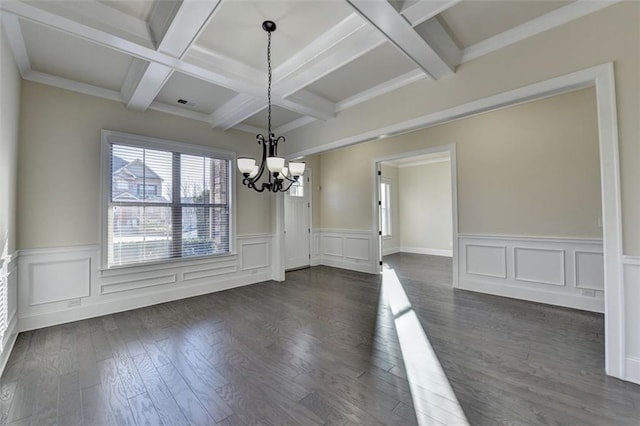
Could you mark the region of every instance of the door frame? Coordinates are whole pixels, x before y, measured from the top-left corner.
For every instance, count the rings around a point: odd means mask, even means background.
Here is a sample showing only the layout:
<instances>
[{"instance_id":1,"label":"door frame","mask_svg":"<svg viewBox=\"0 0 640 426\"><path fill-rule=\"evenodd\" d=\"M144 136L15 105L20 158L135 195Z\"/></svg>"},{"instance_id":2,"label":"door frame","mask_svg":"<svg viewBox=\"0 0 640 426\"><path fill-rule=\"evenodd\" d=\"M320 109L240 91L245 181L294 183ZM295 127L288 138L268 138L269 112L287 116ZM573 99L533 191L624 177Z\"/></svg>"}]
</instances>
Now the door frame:
<instances>
[{"instance_id":1,"label":"door frame","mask_svg":"<svg viewBox=\"0 0 640 426\"><path fill-rule=\"evenodd\" d=\"M307 166L306 165L303 180L305 176L308 180L305 188L305 192L308 202L308 228L309 260L308 267L313 266L312 263L313 254L312 250L313 246L313 230L314 232L313 223L313 205L312 168ZM283 259L285 270L286 272L286 234L283 243L283 252L284 254ZM284 198L287 194L283 194L283 216L285 214L286 206L286 202L284 202ZM286 224L283 220L283 225L286 229Z\"/></svg>"},{"instance_id":2,"label":"door frame","mask_svg":"<svg viewBox=\"0 0 640 426\"><path fill-rule=\"evenodd\" d=\"M458 219L457 175L456 154L456 148L455 144L448 144L412 151L403 152L381 157L377 157L372 160L373 179L372 180L374 186L372 192L375 196L373 200L374 222L377 225L374 251L377 255L378 273L382 272L382 238L379 232L381 222L379 205L380 195L380 186L379 184L381 176L378 175L382 162L398 160L403 158L445 152L449 152L450 162L451 186L452 208L452 283L454 288L459 288L458 277Z\"/></svg>"}]
</instances>

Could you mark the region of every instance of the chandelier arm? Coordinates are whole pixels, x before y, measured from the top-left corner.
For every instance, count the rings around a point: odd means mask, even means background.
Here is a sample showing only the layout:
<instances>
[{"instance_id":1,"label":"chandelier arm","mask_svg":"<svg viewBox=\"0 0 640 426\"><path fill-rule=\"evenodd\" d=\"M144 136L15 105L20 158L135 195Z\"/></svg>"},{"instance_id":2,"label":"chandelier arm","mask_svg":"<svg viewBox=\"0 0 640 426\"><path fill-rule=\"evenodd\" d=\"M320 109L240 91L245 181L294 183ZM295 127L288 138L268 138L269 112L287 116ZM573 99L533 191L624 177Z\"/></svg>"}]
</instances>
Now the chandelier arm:
<instances>
[{"instance_id":1,"label":"chandelier arm","mask_svg":"<svg viewBox=\"0 0 640 426\"><path fill-rule=\"evenodd\" d=\"M287 192L296 181L297 180L292 180L288 178L286 179L290 181L288 186L285 189L283 185L280 185L279 191L282 192Z\"/></svg>"},{"instance_id":2,"label":"chandelier arm","mask_svg":"<svg viewBox=\"0 0 640 426\"><path fill-rule=\"evenodd\" d=\"M250 181L255 182L256 182L260 180L265 169L266 157L267 149L266 142L263 136L264 135L259 134L260 135L257 135L258 142L262 145L262 157L258 172L255 177Z\"/></svg>"}]
</instances>

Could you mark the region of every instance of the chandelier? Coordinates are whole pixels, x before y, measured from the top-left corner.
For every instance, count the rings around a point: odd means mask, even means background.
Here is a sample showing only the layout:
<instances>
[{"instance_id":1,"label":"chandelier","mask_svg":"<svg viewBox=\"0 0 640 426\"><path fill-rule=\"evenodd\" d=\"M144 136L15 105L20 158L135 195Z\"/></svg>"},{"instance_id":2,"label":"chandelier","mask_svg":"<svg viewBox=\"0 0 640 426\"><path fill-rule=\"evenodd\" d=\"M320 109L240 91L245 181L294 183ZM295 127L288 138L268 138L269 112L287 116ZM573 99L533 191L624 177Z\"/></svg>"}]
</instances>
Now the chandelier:
<instances>
[{"instance_id":1,"label":"chandelier","mask_svg":"<svg viewBox=\"0 0 640 426\"><path fill-rule=\"evenodd\" d=\"M277 137L271 130L271 112L272 108L271 97L272 70L271 65L271 35L276 29L276 24L272 21L267 20L262 23L262 29L268 33L267 55L268 71L268 88L267 92L268 102L268 132L266 137L260 133L256 136L258 144L262 146L262 157L260 165L256 165L256 160L248 157L241 157L237 159L237 166L243 177L243 184L259 192L267 191L274 192L286 192L299 178L304 172L306 163L298 162L289 162L288 168L285 164L285 159L277 155L278 143L286 141L283 136ZM259 182L265 170L265 165L268 170L266 182Z\"/></svg>"}]
</instances>

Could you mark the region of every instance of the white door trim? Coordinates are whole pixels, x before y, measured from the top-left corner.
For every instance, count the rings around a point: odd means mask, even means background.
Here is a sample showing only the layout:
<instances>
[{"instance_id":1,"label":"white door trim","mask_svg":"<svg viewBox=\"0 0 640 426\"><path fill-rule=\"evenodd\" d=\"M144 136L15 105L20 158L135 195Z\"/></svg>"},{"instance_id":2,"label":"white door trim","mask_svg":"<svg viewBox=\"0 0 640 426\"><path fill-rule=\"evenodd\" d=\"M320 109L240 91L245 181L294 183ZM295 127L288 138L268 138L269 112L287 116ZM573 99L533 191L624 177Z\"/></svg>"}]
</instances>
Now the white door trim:
<instances>
[{"instance_id":1,"label":"white door trim","mask_svg":"<svg viewBox=\"0 0 640 426\"><path fill-rule=\"evenodd\" d=\"M312 242L312 233L313 229L312 222L313 217L312 214L313 203L312 205L312 170L310 167L306 167L304 173L301 178L303 179L307 179L307 183L303 182L304 186L304 198L308 205L306 209L307 213L308 226L308 230L307 234L308 238L308 254L309 254L306 265L293 267L290 269L296 269L311 266ZM284 248L285 260L285 269L288 270L287 263L288 261L286 249L286 232L285 234L285 244ZM286 215L287 203L286 198L287 194L285 194L284 211ZM285 226L286 228L286 221Z\"/></svg>"}]
</instances>

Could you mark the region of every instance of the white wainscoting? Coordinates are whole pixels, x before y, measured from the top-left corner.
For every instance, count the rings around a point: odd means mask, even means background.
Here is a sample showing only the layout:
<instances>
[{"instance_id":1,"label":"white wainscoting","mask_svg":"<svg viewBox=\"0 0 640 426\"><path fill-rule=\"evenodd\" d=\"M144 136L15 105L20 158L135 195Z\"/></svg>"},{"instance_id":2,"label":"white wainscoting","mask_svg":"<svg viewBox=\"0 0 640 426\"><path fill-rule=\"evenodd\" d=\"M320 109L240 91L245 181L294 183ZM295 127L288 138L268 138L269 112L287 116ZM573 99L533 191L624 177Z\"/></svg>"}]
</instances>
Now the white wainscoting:
<instances>
[{"instance_id":1,"label":"white wainscoting","mask_svg":"<svg viewBox=\"0 0 640 426\"><path fill-rule=\"evenodd\" d=\"M640 256L623 256L625 319L626 373L626 379L633 382L640 384L640 282Z\"/></svg>"},{"instance_id":2,"label":"white wainscoting","mask_svg":"<svg viewBox=\"0 0 640 426\"><path fill-rule=\"evenodd\" d=\"M468 290L604 313L604 278L602 240L594 239L582 239L519 237L492 235L459 234L458 238L459 250L459 287Z\"/></svg>"},{"instance_id":3,"label":"white wainscoting","mask_svg":"<svg viewBox=\"0 0 640 426\"><path fill-rule=\"evenodd\" d=\"M100 269L100 247L96 245L45 249L21 250L18 261L19 299L19 330L23 331L136 308L269 280L272 276L271 259L272 234L259 234L255 235L241 235L237 237L236 254L218 257L164 262L145 266L116 268L105 270Z\"/></svg>"},{"instance_id":4,"label":"white wainscoting","mask_svg":"<svg viewBox=\"0 0 640 426\"><path fill-rule=\"evenodd\" d=\"M363 230L329 229L315 229L313 233L311 265L323 265L374 274L378 272L377 257L375 245L375 238L379 238L373 231Z\"/></svg>"},{"instance_id":5,"label":"white wainscoting","mask_svg":"<svg viewBox=\"0 0 640 426\"><path fill-rule=\"evenodd\" d=\"M4 333L0 342L0 375L2 374L14 345L18 332L18 320L17 311L18 307L17 300L18 278L18 253L14 253L0 260L0 273L3 274L2 281L6 280L7 289L6 300L6 305L2 306L2 310L6 309L6 314L7 328Z\"/></svg>"}]
</instances>

